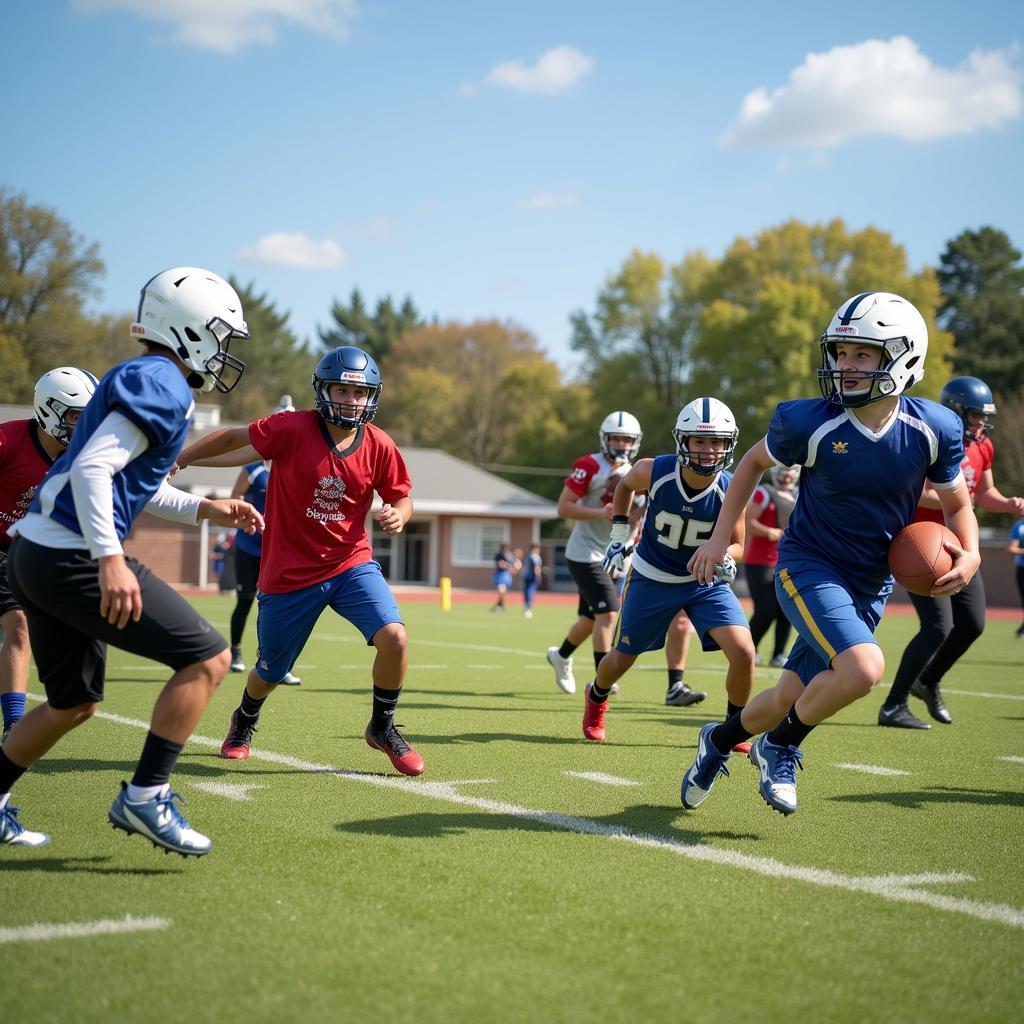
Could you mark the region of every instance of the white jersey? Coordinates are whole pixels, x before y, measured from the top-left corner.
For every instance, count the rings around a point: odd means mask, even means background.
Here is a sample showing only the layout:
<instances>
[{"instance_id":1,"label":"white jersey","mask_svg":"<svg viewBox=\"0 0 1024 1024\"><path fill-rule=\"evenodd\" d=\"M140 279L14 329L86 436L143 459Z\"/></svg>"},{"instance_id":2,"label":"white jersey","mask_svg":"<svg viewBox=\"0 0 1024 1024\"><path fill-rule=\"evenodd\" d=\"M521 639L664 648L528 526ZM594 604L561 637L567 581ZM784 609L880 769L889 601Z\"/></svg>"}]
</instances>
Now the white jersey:
<instances>
[{"instance_id":1,"label":"white jersey","mask_svg":"<svg viewBox=\"0 0 1024 1024\"><path fill-rule=\"evenodd\" d=\"M567 488L579 497L578 505L588 508L610 507L616 486L620 478L630 470L631 466L628 462L613 463L602 453L594 453L580 458L575 462L565 483ZM565 556L568 560L586 563L602 562L610 538L611 520L575 520L565 551Z\"/></svg>"}]
</instances>

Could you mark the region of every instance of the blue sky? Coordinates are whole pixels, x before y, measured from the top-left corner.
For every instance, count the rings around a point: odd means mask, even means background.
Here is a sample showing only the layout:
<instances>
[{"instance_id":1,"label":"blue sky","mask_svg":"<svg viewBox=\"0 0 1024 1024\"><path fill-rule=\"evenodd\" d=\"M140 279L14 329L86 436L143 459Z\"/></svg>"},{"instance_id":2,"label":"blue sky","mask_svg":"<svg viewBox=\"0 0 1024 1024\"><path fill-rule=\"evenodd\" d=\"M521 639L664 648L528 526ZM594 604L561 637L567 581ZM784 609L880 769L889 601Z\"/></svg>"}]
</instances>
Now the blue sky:
<instances>
[{"instance_id":1,"label":"blue sky","mask_svg":"<svg viewBox=\"0 0 1024 1024\"><path fill-rule=\"evenodd\" d=\"M732 240L796 216L809 222L841 216L852 229L876 224L906 246L912 267L936 263L947 240L966 228L992 223L1024 247L1023 19L1017 2L749 3L633 2L329 0L28 0L5 6L0 23L0 85L5 101L0 181L57 212L88 240L98 242L108 271L93 308L128 312L144 279L172 264L197 264L254 284L277 302L301 338L327 322L331 301L358 286L367 298L411 295L422 312L446 319L509 318L533 331L552 358L570 365L568 315L574 308L592 309L596 292L635 247L675 261L694 248L719 256Z\"/></svg>"}]
</instances>

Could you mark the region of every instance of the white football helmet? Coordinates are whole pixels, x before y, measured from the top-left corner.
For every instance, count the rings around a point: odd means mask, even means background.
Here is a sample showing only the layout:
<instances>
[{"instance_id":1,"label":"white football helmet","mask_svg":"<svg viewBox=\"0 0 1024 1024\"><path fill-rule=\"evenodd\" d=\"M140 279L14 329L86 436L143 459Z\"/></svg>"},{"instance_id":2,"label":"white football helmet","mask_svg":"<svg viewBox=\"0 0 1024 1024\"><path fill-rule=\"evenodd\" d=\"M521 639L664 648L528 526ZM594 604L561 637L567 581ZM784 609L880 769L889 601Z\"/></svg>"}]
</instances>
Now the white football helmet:
<instances>
[{"instance_id":1,"label":"white football helmet","mask_svg":"<svg viewBox=\"0 0 1024 1024\"><path fill-rule=\"evenodd\" d=\"M700 476L714 476L731 465L739 433L734 416L728 406L715 398L703 397L690 402L681 409L672 433L677 445L677 452L680 464ZM703 464L699 455L691 455L686 438L700 436L725 439L728 443L726 448L712 464Z\"/></svg>"},{"instance_id":2,"label":"white football helmet","mask_svg":"<svg viewBox=\"0 0 1024 1024\"><path fill-rule=\"evenodd\" d=\"M283 394L278 404L273 411L274 414L282 412L294 412L296 411L291 394Z\"/></svg>"},{"instance_id":3,"label":"white football helmet","mask_svg":"<svg viewBox=\"0 0 1024 1024\"><path fill-rule=\"evenodd\" d=\"M639 451L643 436L640 424L636 417L624 411L616 411L605 417L600 427L599 436L601 451L609 460L614 462L635 460ZM609 438L616 435L633 437L633 443L625 448L610 446Z\"/></svg>"},{"instance_id":4,"label":"white football helmet","mask_svg":"<svg viewBox=\"0 0 1024 1024\"><path fill-rule=\"evenodd\" d=\"M246 363L227 353L232 338L244 339L249 337L240 299L230 284L213 272L193 267L176 267L158 274L142 287L136 320L129 329L136 340L153 342L169 349L193 372L189 377L189 384L194 390L229 392L242 376Z\"/></svg>"},{"instance_id":5,"label":"white football helmet","mask_svg":"<svg viewBox=\"0 0 1024 1024\"><path fill-rule=\"evenodd\" d=\"M846 301L840 306L820 341L822 361L818 374L820 390L826 400L845 407L859 407L902 393L923 379L928 340L927 326L919 311L908 301L895 294L883 292L865 292ZM847 381L852 377L864 383L858 390L844 390L842 384L843 373L836 369L836 344L842 341L882 348L882 358L878 370L868 373L846 372Z\"/></svg>"},{"instance_id":6,"label":"white football helmet","mask_svg":"<svg viewBox=\"0 0 1024 1024\"><path fill-rule=\"evenodd\" d=\"M36 418L41 428L61 444L67 447L75 426L67 422L67 413L72 412L81 413L94 393L99 382L91 372L78 367L62 366L48 371L37 381L34 391L34 409Z\"/></svg>"}]
</instances>

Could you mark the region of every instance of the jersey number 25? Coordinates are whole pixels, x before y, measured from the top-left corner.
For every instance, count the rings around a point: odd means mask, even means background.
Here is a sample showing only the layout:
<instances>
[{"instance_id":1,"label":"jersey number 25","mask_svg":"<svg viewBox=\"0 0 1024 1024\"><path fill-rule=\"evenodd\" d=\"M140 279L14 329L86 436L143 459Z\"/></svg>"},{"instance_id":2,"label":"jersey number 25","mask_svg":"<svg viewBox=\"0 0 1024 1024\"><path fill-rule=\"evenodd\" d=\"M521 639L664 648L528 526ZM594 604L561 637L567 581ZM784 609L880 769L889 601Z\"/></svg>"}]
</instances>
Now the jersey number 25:
<instances>
[{"instance_id":1,"label":"jersey number 25","mask_svg":"<svg viewBox=\"0 0 1024 1024\"><path fill-rule=\"evenodd\" d=\"M693 519L685 520L680 516L663 510L658 512L655 521L659 542L673 549L678 549L682 539L682 546L688 548L699 547L710 535L715 523ZM683 534L685 525L685 537Z\"/></svg>"}]
</instances>

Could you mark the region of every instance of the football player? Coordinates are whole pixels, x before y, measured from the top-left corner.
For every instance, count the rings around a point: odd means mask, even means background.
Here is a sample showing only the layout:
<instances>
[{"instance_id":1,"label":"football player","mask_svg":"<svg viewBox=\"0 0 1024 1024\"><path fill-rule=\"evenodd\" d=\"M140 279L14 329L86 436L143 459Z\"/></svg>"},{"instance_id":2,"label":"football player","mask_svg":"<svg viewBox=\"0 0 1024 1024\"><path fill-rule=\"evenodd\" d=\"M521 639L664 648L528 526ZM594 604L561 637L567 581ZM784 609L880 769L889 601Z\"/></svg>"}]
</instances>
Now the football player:
<instances>
[{"instance_id":1,"label":"football player","mask_svg":"<svg viewBox=\"0 0 1024 1024\"><path fill-rule=\"evenodd\" d=\"M571 469L558 500L557 509L560 516L574 522L565 551L566 564L579 593L577 617L560 646L547 648L547 660L554 670L556 685L565 693L576 693L576 684L573 669L573 652L591 636L595 669L608 652L619 604L614 582L602 565L611 530L612 500L618 481L630 468L639 451L643 436L639 421L627 411L615 411L605 417L599 428L599 451L578 458Z\"/></svg>"},{"instance_id":2,"label":"football player","mask_svg":"<svg viewBox=\"0 0 1024 1024\"><path fill-rule=\"evenodd\" d=\"M636 492L649 492L648 507L623 594L623 606L614 631L614 649L601 661L594 681L585 688L583 734L589 741L605 740L605 717L610 689L644 652L662 648L667 631L680 612L684 610L706 651L723 650L727 659L728 714L736 713L748 703L754 682L754 648L746 617L729 584L735 577L735 560L742 556L744 532L742 520L735 525L722 569L710 586L700 584L685 566L699 543L708 536L720 512L732 476L728 472L739 433L734 416L725 404L707 396L688 403L679 413L673 433L676 452L638 461L618 482L614 496L610 541L602 562L607 572L622 568L631 532L629 514Z\"/></svg>"},{"instance_id":3,"label":"football player","mask_svg":"<svg viewBox=\"0 0 1024 1024\"><path fill-rule=\"evenodd\" d=\"M63 365L47 372L35 384L33 405L35 417L0 424L0 628L3 640L0 649L0 707L3 719L3 741L24 713L29 671L30 649L27 620L7 581L6 565L11 538L7 529L25 514L34 494L35 489L57 457L66 448L81 413L99 383L94 375L81 368Z\"/></svg>"},{"instance_id":4,"label":"football player","mask_svg":"<svg viewBox=\"0 0 1024 1024\"><path fill-rule=\"evenodd\" d=\"M79 419L70 442L37 489L27 514L9 530L14 537L7 562L11 589L26 613L33 652L47 700L20 719L0 751L0 843L45 846L49 836L24 829L9 802L11 786L66 733L90 719L103 696L107 644L164 663L174 672L156 700L147 737L131 783L124 783L107 816L113 827L143 835L165 850L198 857L210 851L212 840L191 827L178 810L168 782L178 756L229 665L228 643L175 591L123 551L122 543L143 508L175 521L193 523L202 517L224 527L262 529L262 516L247 503L229 499L213 501L185 494L165 482L188 433L195 406L192 390L230 392L245 368L229 351L231 341L248 337L241 304L233 288L216 274L194 267L177 267L154 276L143 287L131 334L145 346L146 353L116 366L103 377Z\"/></svg>"},{"instance_id":5,"label":"football player","mask_svg":"<svg viewBox=\"0 0 1024 1024\"><path fill-rule=\"evenodd\" d=\"M373 556L364 524L376 491L384 505L373 517L386 533L399 534L413 513L407 465L390 437L370 422L378 410L382 388L380 371L372 358L361 349L343 345L322 356L311 377L316 408L257 420L246 427L219 429L184 450L178 465L243 465L259 458L274 461L268 484L265 533L259 575L257 660L247 679L239 707L233 713L220 755L229 759L247 759L263 703L293 667L324 608L329 607L356 627L375 649L371 719L365 730L366 744L385 753L399 773L419 776L424 770L424 760L399 732L393 721L407 666L408 637L396 602Z\"/></svg>"},{"instance_id":6,"label":"football player","mask_svg":"<svg viewBox=\"0 0 1024 1024\"><path fill-rule=\"evenodd\" d=\"M769 806L787 816L796 810L796 768L802 766L800 745L815 726L872 690L884 673L884 657L873 635L893 585L886 558L891 539L912 520L926 478L937 489L946 519L960 543L947 543L954 567L935 582L933 597L961 591L979 569L978 528L960 465L963 455L961 423L955 413L939 404L904 394L923 377L928 338L925 322L911 302L891 293L865 292L842 303L821 338L820 397L779 403L765 435L740 461L712 536L694 554L688 567L702 583L712 581L726 555L731 533L764 471L772 466L801 465L800 493L779 549L775 588L783 609L799 635L775 688L761 692L724 724L708 723L700 733L696 760L682 778L681 795L685 807L696 808L707 796L736 744L760 733L748 756L759 772L759 791Z\"/></svg>"},{"instance_id":7,"label":"football player","mask_svg":"<svg viewBox=\"0 0 1024 1024\"><path fill-rule=\"evenodd\" d=\"M920 628L905 649L892 686L879 712L878 724L882 726L927 730L931 725L921 720L908 709L907 702L909 693L924 700L931 717L942 724L952 724L952 717L942 698L940 684L943 677L983 632L985 623L985 595L982 573L977 573L963 590L947 597L909 595L919 619ZM1005 497L995 485L993 475L994 448L990 437L997 409L990 388L978 378L961 376L947 382L940 395L940 402L955 412L961 421L965 453L961 466L972 502L986 511L1018 515L1024 514L1024 497ZM934 489L926 484L914 521L927 520L943 523L942 507Z\"/></svg>"}]
</instances>

